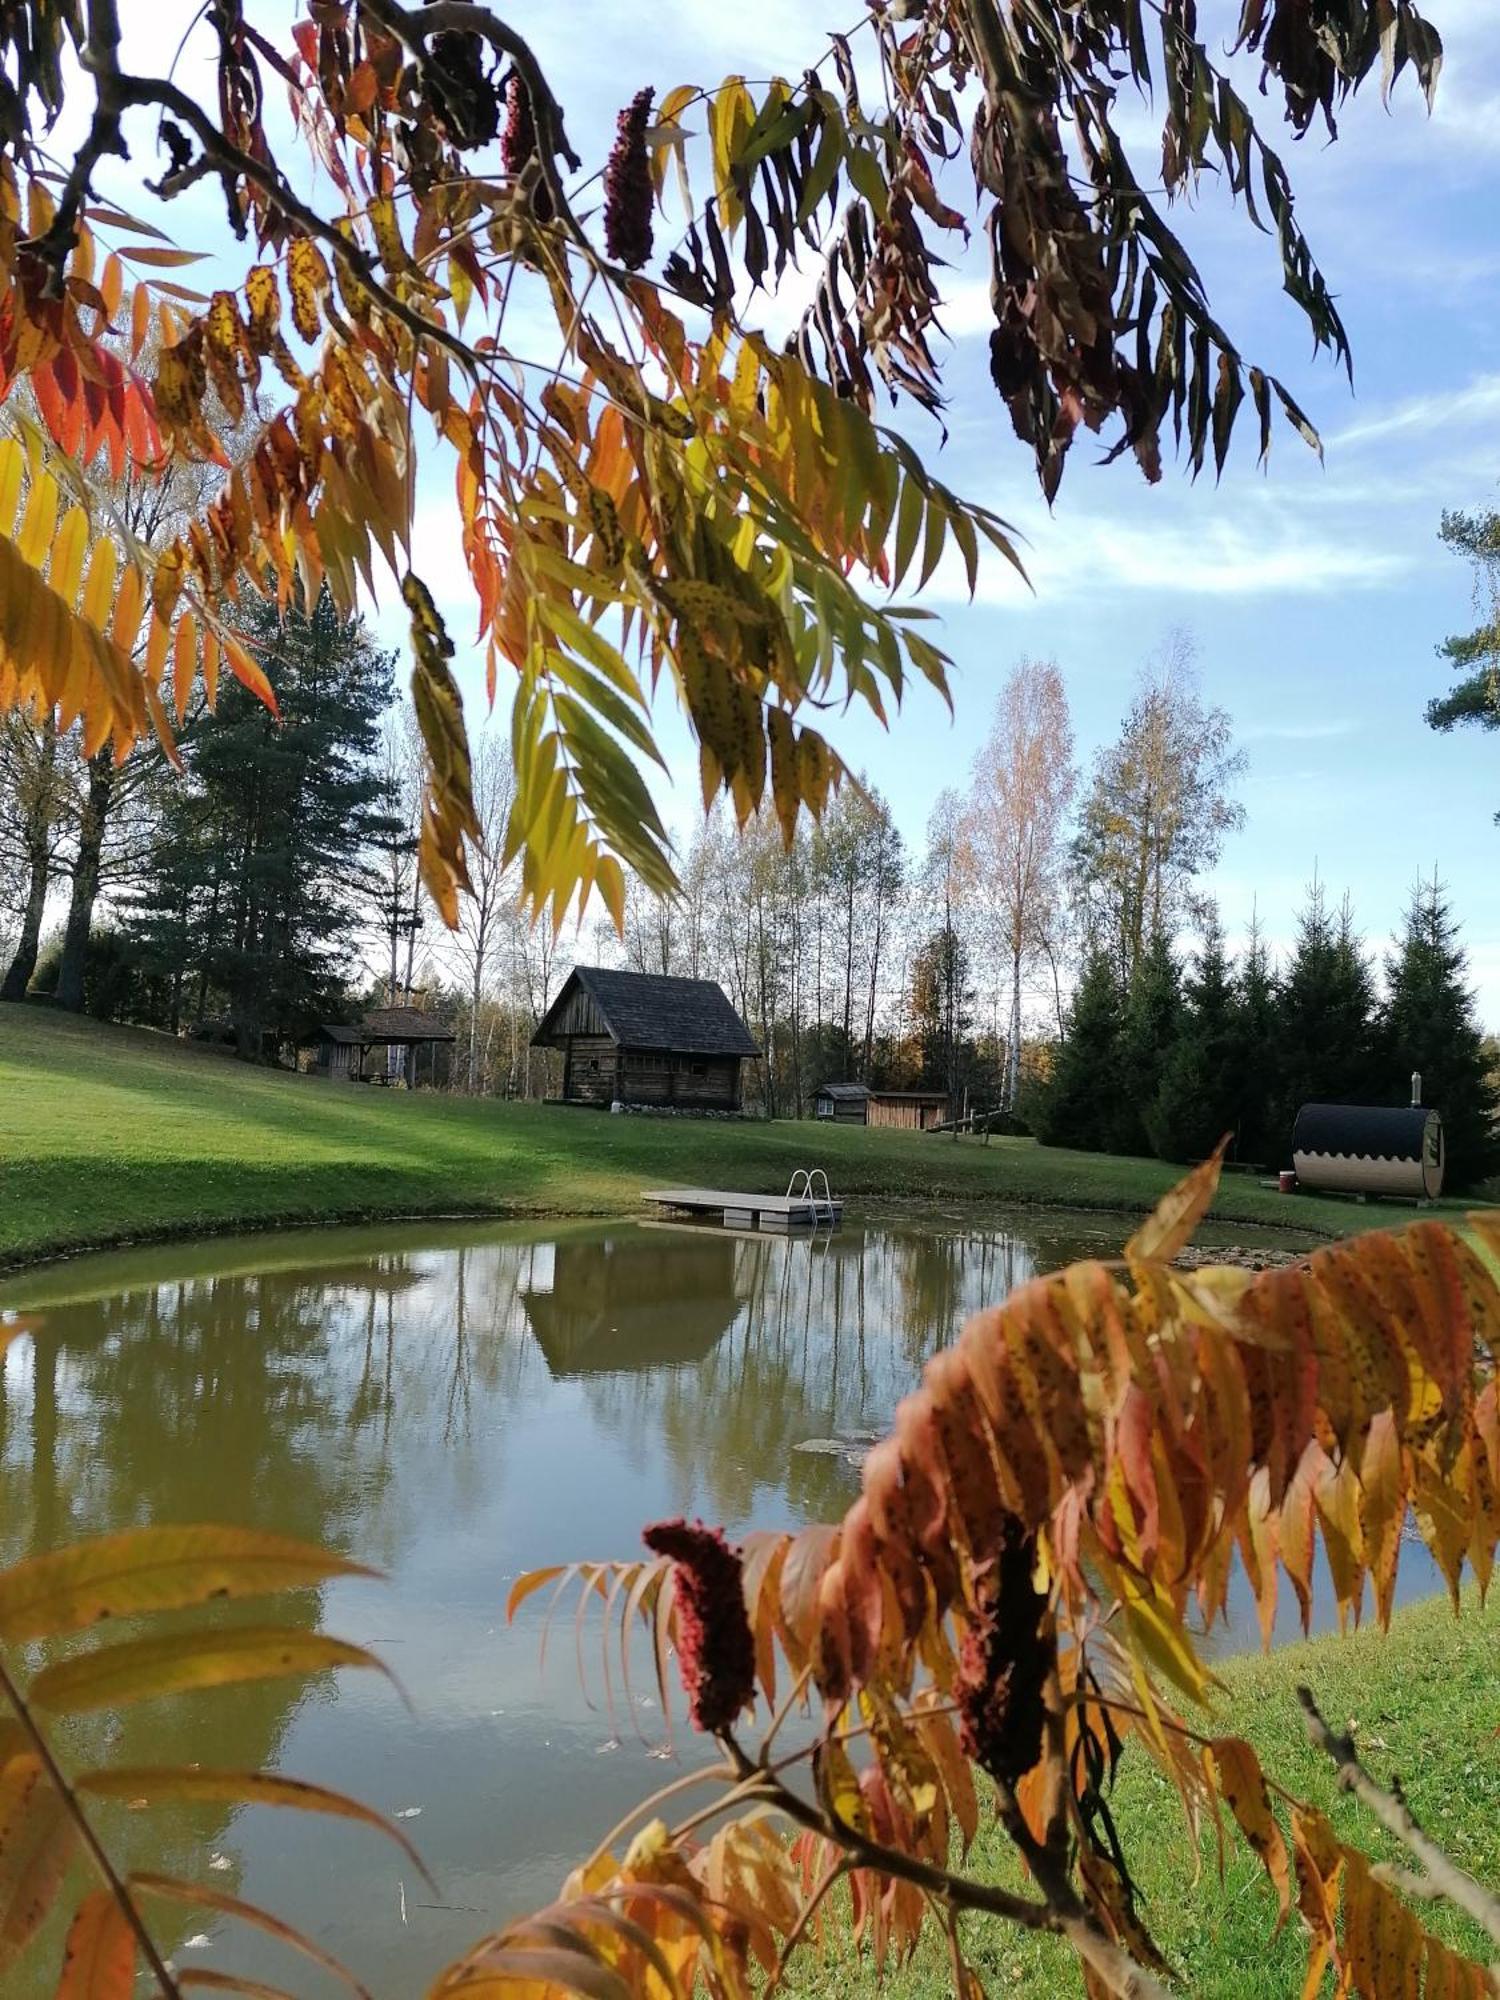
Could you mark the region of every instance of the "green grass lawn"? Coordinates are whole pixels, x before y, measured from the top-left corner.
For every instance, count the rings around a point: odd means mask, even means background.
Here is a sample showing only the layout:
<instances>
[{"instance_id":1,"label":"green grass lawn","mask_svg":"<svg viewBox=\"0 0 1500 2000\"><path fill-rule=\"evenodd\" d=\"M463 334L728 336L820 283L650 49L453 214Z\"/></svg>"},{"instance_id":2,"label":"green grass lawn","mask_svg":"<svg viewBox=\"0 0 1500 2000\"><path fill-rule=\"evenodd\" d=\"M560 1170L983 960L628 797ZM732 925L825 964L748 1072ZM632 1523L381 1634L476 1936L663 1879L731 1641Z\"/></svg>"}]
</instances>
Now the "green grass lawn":
<instances>
[{"instance_id":1,"label":"green grass lawn","mask_svg":"<svg viewBox=\"0 0 1500 2000\"><path fill-rule=\"evenodd\" d=\"M852 1201L893 1197L1141 1212L1173 1181L1173 1169L1155 1162L1046 1149L1024 1139L973 1140L796 1122L654 1120L545 1106L380 1091L255 1069L212 1051L146 1031L102 1026L32 1006L0 1006L0 1264L142 1238L257 1225L430 1213L601 1214L633 1212L643 1186L688 1182L779 1192L796 1166L823 1165L836 1192ZM1246 1176L1227 1176L1215 1207L1218 1218L1335 1235L1371 1226L1380 1212L1357 1204L1276 1194Z\"/></svg>"},{"instance_id":2,"label":"green grass lawn","mask_svg":"<svg viewBox=\"0 0 1500 2000\"><path fill-rule=\"evenodd\" d=\"M0 1006L0 1264L143 1238L266 1224L417 1214L627 1214L647 1185L682 1181L779 1193L795 1166L823 1166L844 1199L902 1198L1141 1211L1172 1182L1173 1170L1157 1162L1051 1150L1028 1140L975 1140L789 1122L616 1118L584 1110L361 1088L252 1068L218 1052L134 1028L111 1028L31 1006ZM1372 1225L1377 1211L1358 1204L1279 1194L1232 1173L1213 1209L1218 1219L1342 1235Z\"/></svg>"},{"instance_id":3,"label":"green grass lawn","mask_svg":"<svg viewBox=\"0 0 1500 2000\"><path fill-rule=\"evenodd\" d=\"M1252 1740L1269 1774L1328 1813L1338 1831L1380 1859L1397 1859L1397 1849L1359 1806L1338 1793L1328 1764L1307 1745L1293 1690L1306 1681L1329 1720L1353 1728L1364 1760L1378 1779L1399 1776L1418 1820L1466 1870L1490 1887L1500 1886L1500 1678L1494 1669L1500 1614L1469 1599L1457 1620L1445 1600L1431 1600L1397 1614L1388 1637L1375 1630L1283 1647L1270 1656L1234 1660L1219 1669L1228 1689L1207 1729ZM1134 1867L1144 1918L1186 1991L1199 2000L1282 2000L1300 1992L1305 1964L1304 1935L1296 1916L1275 1936L1276 1902L1262 1870L1229 1824L1225 1875L1220 1882L1212 1832L1202 1841L1202 1877L1192 1886L1196 1859L1175 1794L1138 1748L1127 1746L1112 1803L1123 1846ZM972 1960L990 1996L1082 1994L1082 1982L1063 1948L985 1919L969 1918L965 1934ZM829 1925L829 1955L797 1960L786 1990L806 2000L875 2000L873 1968L832 1943L838 1927ZM884 1990L906 2000L944 2000L953 1991L947 1956L935 1936L924 1940L912 1965L888 1974ZM1021 1886L1003 1833L987 1825L964 1867L972 1874ZM1448 1942L1487 1963L1491 1952L1473 1925L1436 1905L1421 1914Z\"/></svg>"}]
</instances>

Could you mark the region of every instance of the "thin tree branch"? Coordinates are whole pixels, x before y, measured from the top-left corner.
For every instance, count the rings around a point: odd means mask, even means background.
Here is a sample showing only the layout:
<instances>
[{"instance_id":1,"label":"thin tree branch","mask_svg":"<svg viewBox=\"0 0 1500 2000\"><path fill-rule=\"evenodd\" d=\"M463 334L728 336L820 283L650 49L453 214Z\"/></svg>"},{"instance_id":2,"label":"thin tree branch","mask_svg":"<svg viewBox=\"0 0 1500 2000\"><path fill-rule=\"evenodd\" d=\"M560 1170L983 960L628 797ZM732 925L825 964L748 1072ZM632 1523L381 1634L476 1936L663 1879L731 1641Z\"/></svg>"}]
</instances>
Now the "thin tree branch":
<instances>
[{"instance_id":1,"label":"thin tree branch","mask_svg":"<svg viewBox=\"0 0 1500 2000\"><path fill-rule=\"evenodd\" d=\"M1427 1899L1445 1898L1474 1919L1496 1945L1500 1945L1500 1901L1457 1865L1419 1826L1394 1779L1389 1789L1376 1781L1363 1766L1350 1736L1333 1729L1323 1717L1309 1688L1300 1685L1296 1690L1310 1741L1334 1763L1340 1790L1353 1794L1382 1826L1406 1847L1425 1871L1427 1881L1421 1892Z\"/></svg>"}]
</instances>

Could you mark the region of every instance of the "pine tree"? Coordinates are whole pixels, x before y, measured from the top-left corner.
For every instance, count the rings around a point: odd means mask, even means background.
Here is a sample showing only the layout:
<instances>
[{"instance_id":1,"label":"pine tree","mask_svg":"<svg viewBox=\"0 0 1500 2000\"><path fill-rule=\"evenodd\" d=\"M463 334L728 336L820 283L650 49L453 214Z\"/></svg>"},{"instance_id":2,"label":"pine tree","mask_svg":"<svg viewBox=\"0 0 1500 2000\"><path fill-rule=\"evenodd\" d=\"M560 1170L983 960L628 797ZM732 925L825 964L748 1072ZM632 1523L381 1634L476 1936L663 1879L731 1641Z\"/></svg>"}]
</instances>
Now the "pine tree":
<instances>
[{"instance_id":1,"label":"pine tree","mask_svg":"<svg viewBox=\"0 0 1500 2000\"><path fill-rule=\"evenodd\" d=\"M377 765L380 717L391 695L391 657L379 651L361 624L340 621L325 588L310 614L292 610L283 621L256 600L245 634L278 690L279 720L236 682L221 686L217 707L193 732L187 753L187 781L158 842L157 864L130 923L138 948L152 969L173 972L173 1013L201 1019L210 1005L226 1010L242 1055L277 1053L337 1007L367 877L368 847L386 824L384 784Z\"/></svg>"},{"instance_id":2,"label":"pine tree","mask_svg":"<svg viewBox=\"0 0 1500 2000\"><path fill-rule=\"evenodd\" d=\"M1108 952L1095 948L1086 959L1068 1016L1066 1033L1056 1049L1051 1075L1037 1094L1034 1122L1044 1144L1098 1151L1111 1149L1121 1118L1124 1095L1123 1043L1125 1015L1124 1000Z\"/></svg>"},{"instance_id":3,"label":"pine tree","mask_svg":"<svg viewBox=\"0 0 1500 2000\"><path fill-rule=\"evenodd\" d=\"M1166 932L1159 930L1152 935L1131 979L1125 1012L1121 1052L1122 1089L1118 1097L1108 1150L1123 1153L1142 1153L1152 1150L1150 1118L1181 1029L1182 1007L1179 969Z\"/></svg>"},{"instance_id":4,"label":"pine tree","mask_svg":"<svg viewBox=\"0 0 1500 2000\"><path fill-rule=\"evenodd\" d=\"M1443 1118L1449 1187L1468 1189L1500 1169L1500 1102L1475 1014L1473 995L1466 982L1467 955L1458 941L1459 929L1436 875L1414 887L1397 949L1387 961L1388 996L1383 1023L1391 1102L1402 1102L1413 1069L1422 1075L1422 1102L1439 1110Z\"/></svg>"},{"instance_id":5,"label":"pine tree","mask_svg":"<svg viewBox=\"0 0 1500 2000\"><path fill-rule=\"evenodd\" d=\"M1257 917L1252 920L1245 953L1235 984L1233 1034L1230 1058L1234 1108L1230 1123L1235 1132L1234 1157L1239 1161L1274 1167L1285 1153L1278 1116L1282 1047L1277 984L1274 969Z\"/></svg>"},{"instance_id":6,"label":"pine tree","mask_svg":"<svg viewBox=\"0 0 1500 2000\"><path fill-rule=\"evenodd\" d=\"M1155 1098L1146 1111L1146 1132L1157 1157L1183 1162L1203 1159L1238 1122L1241 1106L1239 1005L1221 926L1216 911L1210 915L1193 974L1184 980L1184 1001L1177 1037L1169 1052Z\"/></svg>"},{"instance_id":7,"label":"pine tree","mask_svg":"<svg viewBox=\"0 0 1500 2000\"><path fill-rule=\"evenodd\" d=\"M1299 920L1296 946L1279 993L1280 1072L1270 1139L1277 1159L1289 1159L1292 1127L1303 1103L1379 1103L1390 1098L1380 1079L1376 1047L1377 1022L1373 977L1346 898L1337 916L1330 912L1320 883L1314 882Z\"/></svg>"}]
</instances>

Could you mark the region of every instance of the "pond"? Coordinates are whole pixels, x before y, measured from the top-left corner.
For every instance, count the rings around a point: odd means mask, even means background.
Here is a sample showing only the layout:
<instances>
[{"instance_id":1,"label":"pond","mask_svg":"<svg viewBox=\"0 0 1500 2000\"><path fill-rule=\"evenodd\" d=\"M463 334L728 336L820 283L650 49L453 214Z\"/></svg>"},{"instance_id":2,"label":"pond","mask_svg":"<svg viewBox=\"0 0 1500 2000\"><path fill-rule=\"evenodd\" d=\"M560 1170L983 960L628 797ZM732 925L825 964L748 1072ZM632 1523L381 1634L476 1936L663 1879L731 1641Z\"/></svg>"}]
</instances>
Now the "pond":
<instances>
[{"instance_id":1,"label":"pond","mask_svg":"<svg viewBox=\"0 0 1500 2000\"><path fill-rule=\"evenodd\" d=\"M642 1522L683 1512L741 1531L837 1517L857 1489L856 1441L881 1430L927 1358L971 1311L1042 1268L1116 1250L1122 1225L1108 1218L952 1217L935 1211L810 1241L641 1224L405 1227L279 1235L78 1261L0 1285L0 1304L42 1311L39 1333L6 1355L0 1404L0 1516L5 1558L136 1523L211 1520L260 1525L343 1549L385 1570L386 1583L338 1582L299 1614L380 1652L411 1699L369 1673L142 1706L107 1728L113 1754L132 1765L189 1758L244 1768L264 1765L347 1790L403 1820L441 1887L428 1890L394 1849L359 1829L265 1810L185 1818L173 1851L136 1852L136 1863L198 1875L296 1921L385 1997L411 1993L495 1919L550 1900L568 1869L630 1804L669 1775L654 1687L590 1706L567 1624L541 1664L539 1607L506 1628L502 1603L518 1571L561 1560L637 1555ZM204 1922L168 1934L182 1964L227 1964L312 1990L277 1945ZM1252 1643L1253 1621L1241 1600L1232 1637ZM104 1728L76 1750L102 1749Z\"/></svg>"}]
</instances>

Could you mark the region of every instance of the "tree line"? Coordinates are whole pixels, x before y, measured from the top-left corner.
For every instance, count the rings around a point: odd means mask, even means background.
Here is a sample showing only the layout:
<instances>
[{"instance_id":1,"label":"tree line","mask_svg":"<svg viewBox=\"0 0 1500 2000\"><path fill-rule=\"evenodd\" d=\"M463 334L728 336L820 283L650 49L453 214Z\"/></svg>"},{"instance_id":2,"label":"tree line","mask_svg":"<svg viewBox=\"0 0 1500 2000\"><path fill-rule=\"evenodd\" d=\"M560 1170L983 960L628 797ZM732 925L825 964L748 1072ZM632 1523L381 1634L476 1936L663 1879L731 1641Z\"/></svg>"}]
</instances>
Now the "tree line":
<instances>
[{"instance_id":1,"label":"tree line","mask_svg":"<svg viewBox=\"0 0 1500 2000\"><path fill-rule=\"evenodd\" d=\"M1211 916L1196 952L1180 958L1165 930L1155 932L1127 981L1106 950L1095 947L1084 962L1062 1036L1028 1100L1037 1131L1047 1143L1188 1162L1204 1158L1226 1133L1232 1135L1231 1159L1274 1168L1291 1164L1291 1134L1298 1108L1307 1101L1404 1104L1414 1071L1420 1074L1422 1101L1443 1111L1449 1186L1469 1188L1500 1169L1500 1063L1477 1023L1459 928L1437 876L1416 884L1385 968L1385 995L1377 994L1374 963L1357 931L1347 898L1335 910L1316 881L1299 916L1294 946L1285 967L1276 968L1257 924L1238 960L1230 958L1218 919Z\"/></svg>"},{"instance_id":2,"label":"tree line","mask_svg":"<svg viewBox=\"0 0 1500 2000\"><path fill-rule=\"evenodd\" d=\"M720 982L762 1044L751 1099L766 1116L804 1116L825 1081L942 1091L953 1108L1023 1125L1055 1144L1194 1160L1232 1130L1240 1160L1281 1164L1298 1104L1311 1099L1402 1102L1413 1067L1447 1117L1452 1174L1470 1181L1493 1169L1494 1094L1452 914L1436 882L1417 891L1387 968L1384 1000L1347 904L1335 911L1315 884L1288 964L1278 969L1258 927L1233 961L1203 884L1244 814L1233 792L1244 767L1227 714L1202 702L1189 638L1174 634L1144 670L1114 738L1079 772L1064 678L1054 661L1022 660L1005 680L964 786L938 796L921 846L909 847L877 787L854 781L788 844L769 816L738 825L722 804L704 816L679 854L680 891L668 897L629 882L621 931L603 915L571 936L530 920L505 839L516 787L508 753L494 735L477 738L473 791L484 838L454 932L433 921L418 876L422 790L415 724L392 698L392 661L361 623L341 620L325 592L307 612L246 611L243 636L276 680L279 719L234 680L183 716L180 776L149 754L118 771L45 723L9 716L0 744L0 847L17 881L3 987L104 1016L225 1040L246 1057L292 1063L320 1026L392 1000L442 1010L456 1036L437 1079L472 1094L544 1094L548 1059L529 1039L575 958Z\"/></svg>"}]
</instances>

